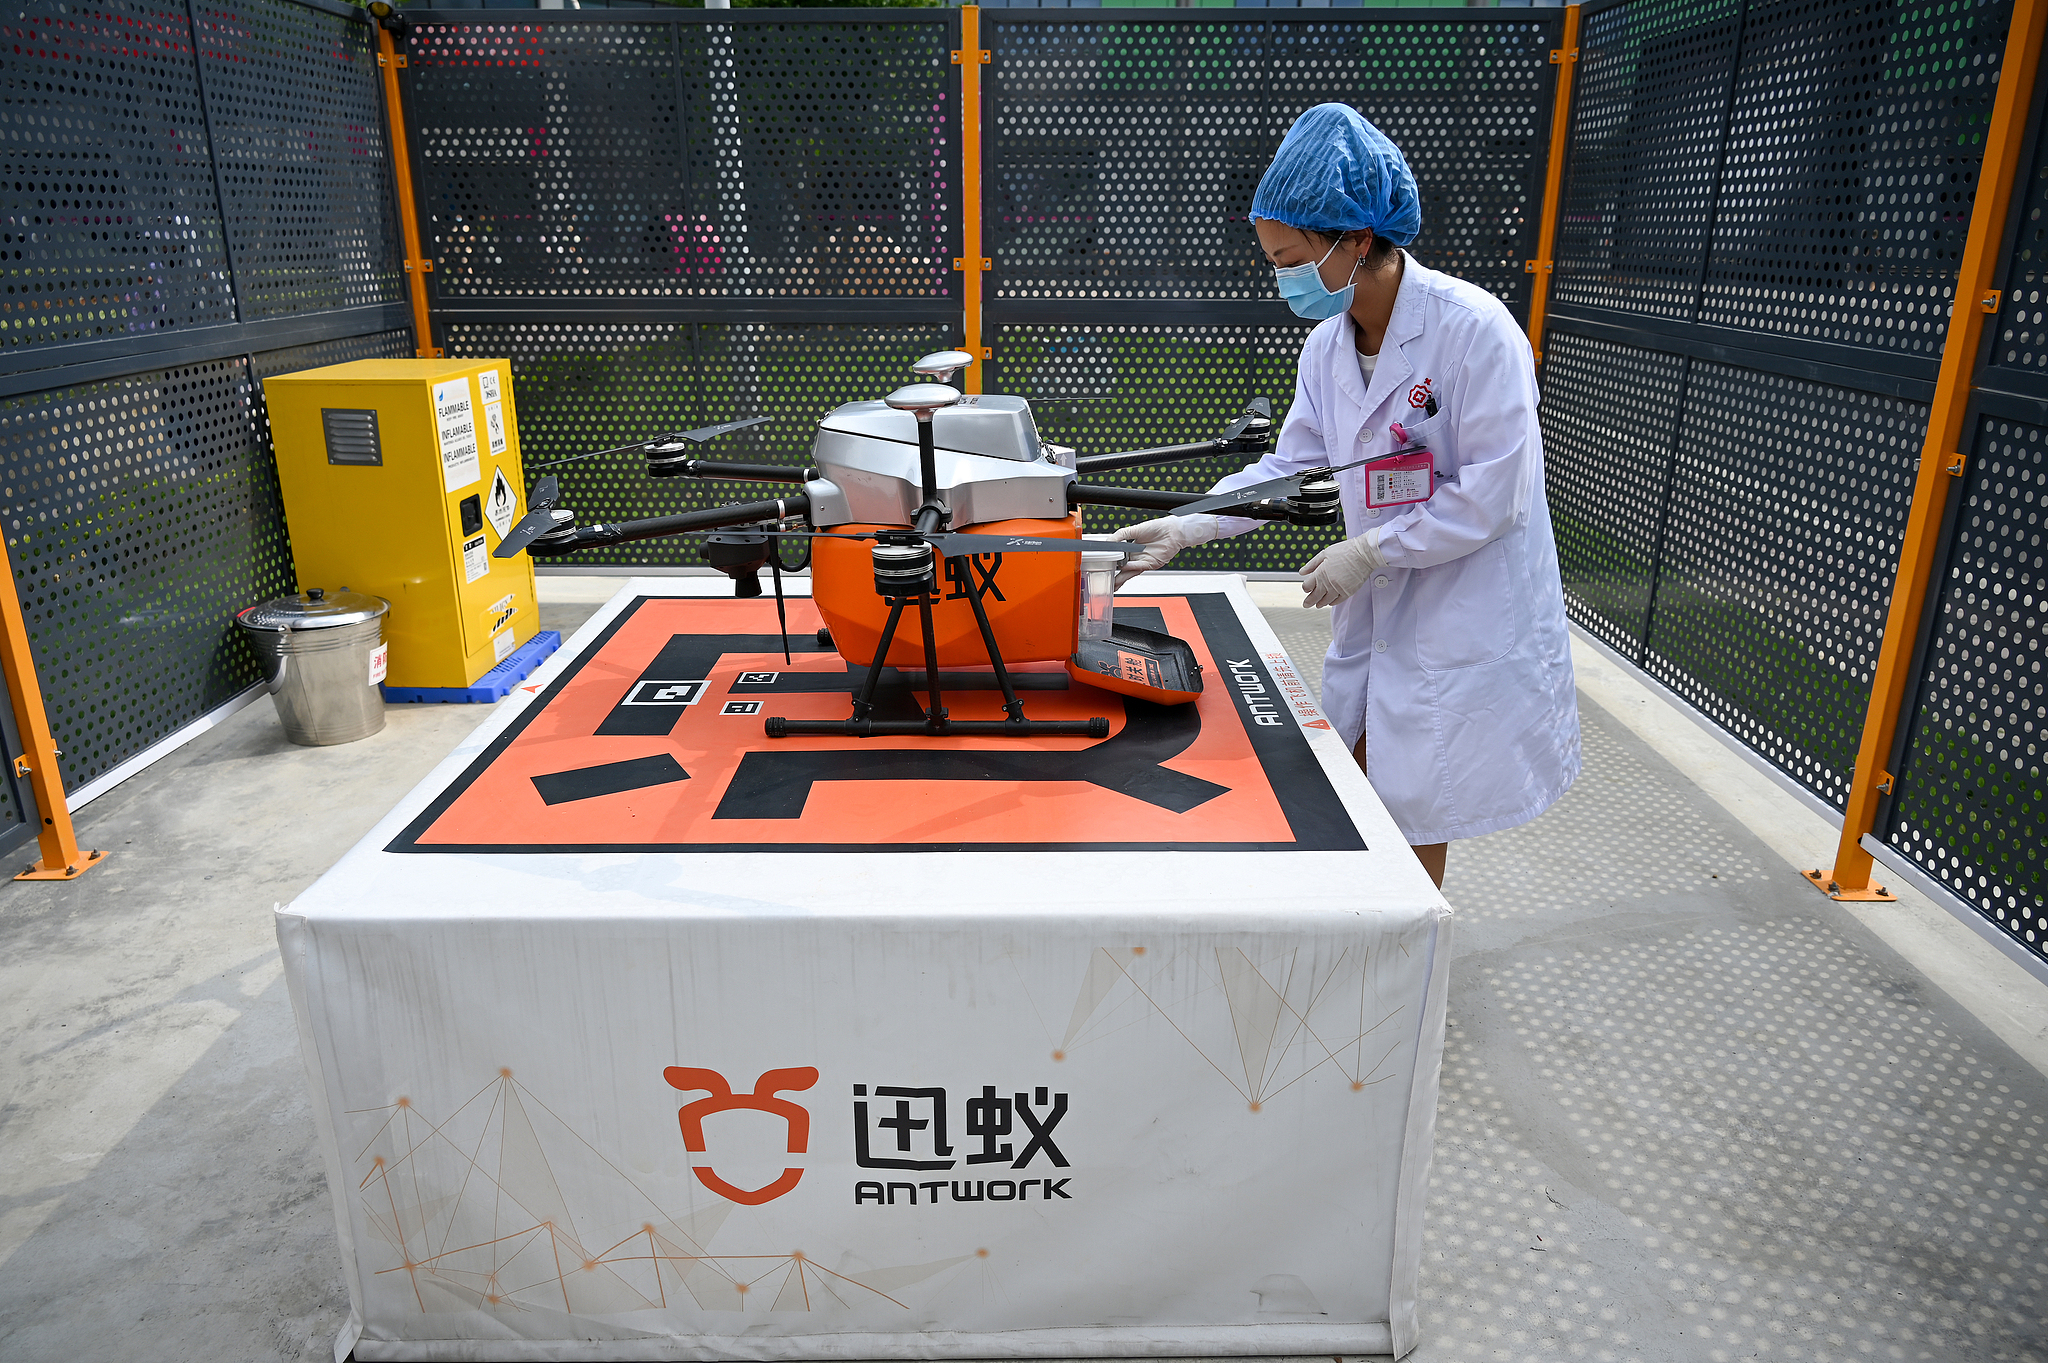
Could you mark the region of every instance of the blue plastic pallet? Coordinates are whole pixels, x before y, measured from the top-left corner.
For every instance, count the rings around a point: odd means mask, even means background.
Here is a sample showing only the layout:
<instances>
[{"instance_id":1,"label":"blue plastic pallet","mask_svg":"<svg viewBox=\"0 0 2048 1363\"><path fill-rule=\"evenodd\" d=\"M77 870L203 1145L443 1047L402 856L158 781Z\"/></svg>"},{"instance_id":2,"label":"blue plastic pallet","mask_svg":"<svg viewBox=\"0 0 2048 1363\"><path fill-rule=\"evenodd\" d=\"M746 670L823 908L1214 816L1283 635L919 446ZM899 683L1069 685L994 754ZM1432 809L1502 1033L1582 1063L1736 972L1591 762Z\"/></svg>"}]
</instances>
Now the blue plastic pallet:
<instances>
[{"instance_id":1,"label":"blue plastic pallet","mask_svg":"<svg viewBox=\"0 0 2048 1363\"><path fill-rule=\"evenodd\" d=\"M561 637L557 631L542 631L508 656L471 686L445 688L397 687L379 684L383 699L388 703L493 703L503 698L532 673L541 662L560 647Z\"/></svg>"}]
</instances>

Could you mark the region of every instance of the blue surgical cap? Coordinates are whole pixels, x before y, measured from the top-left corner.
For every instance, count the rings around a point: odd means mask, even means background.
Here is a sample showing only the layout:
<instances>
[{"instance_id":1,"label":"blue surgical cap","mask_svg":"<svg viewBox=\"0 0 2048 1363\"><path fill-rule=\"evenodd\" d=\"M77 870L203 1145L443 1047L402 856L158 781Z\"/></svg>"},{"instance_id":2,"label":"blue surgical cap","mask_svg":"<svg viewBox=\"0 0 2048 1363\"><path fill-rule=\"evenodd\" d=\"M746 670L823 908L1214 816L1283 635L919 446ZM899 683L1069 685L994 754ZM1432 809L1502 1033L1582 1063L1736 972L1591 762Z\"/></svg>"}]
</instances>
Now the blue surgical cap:
<instances>
[{"instance_id":1,"label":"blue surgical cap","mask_svg":"<svg viewBox=\"0 0 2048 1363\"><path fill-rule=\"evenodd\" d=\"M1267 219L1328 235L1367 228L1398 246L1413 242L1422 222L1416 181L1400 149L1354 109L1339 103L1325 103L1305 111L1293 123L1258 186L1250 213L1254 220Z\"/></svg>"}]
</instances>

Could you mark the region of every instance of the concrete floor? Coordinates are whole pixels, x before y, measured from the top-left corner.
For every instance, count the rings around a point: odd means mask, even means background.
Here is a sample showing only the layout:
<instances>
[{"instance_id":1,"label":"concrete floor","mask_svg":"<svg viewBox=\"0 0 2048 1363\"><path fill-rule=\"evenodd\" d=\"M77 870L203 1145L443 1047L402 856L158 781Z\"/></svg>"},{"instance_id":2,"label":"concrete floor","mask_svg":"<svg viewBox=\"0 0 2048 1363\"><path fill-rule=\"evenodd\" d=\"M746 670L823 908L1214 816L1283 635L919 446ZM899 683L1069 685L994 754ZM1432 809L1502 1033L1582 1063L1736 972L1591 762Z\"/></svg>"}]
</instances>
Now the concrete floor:
<instances>
[{"instance_id":1,"label":"concrete floor","mask_svg":"<svg viewBox=\"0 0 2048 1363\"><path fill-rule=\"evenodd\" d=\"M1580 650L1587 773L1557 808L1526 827L1454 847L1446 892L1460 913L1426 1250L1419 1363L1491 1359L2047 1359L2048 991L1924 899L1850 912L1815 895L1794 867L1826 863L1834 835L1823 821L1590 649ZM81 883L0 886L0 1359L324 1358L346 1309L270 910L305 887L486 714L482 707L396 707L382 735L337 749L294 748L261 702L91 804L79 816L83 841L115 855ZM1327 618L1286 605L1291 588L1261 588L1270 619L1314 678ZM586 615L616 581L544 578L543 624L567 629Z\"/></svg>"}]
</instances>

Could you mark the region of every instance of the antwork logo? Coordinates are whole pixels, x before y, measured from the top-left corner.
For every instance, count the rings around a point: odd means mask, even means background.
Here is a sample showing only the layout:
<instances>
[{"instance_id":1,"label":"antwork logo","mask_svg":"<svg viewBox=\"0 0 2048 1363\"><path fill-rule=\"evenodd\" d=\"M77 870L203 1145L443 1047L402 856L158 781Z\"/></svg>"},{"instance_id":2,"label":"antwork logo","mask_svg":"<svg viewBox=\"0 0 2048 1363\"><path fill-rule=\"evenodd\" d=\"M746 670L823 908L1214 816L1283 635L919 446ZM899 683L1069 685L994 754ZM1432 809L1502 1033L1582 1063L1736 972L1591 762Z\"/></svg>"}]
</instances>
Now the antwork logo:
<instances>
[{"instance_id":1,"label":"antwork logo","mask_svg":"<svg viewBox=\"0 0 2048 1363\"><path fill-rule=\"evenodd\" d=\"M686 1150L698 1154L707 1152L702 1120L711 1114L732 1110L756 1110L785 1118L788 1128L787 1153L807 1154L811 1115L806 1108L776 1094L810 1089L819 1080L819 1071L812 1066L770 1070L759 1076L752 1093L735 1094L726 1078L716 1070L672 1065L663 1072L670 1086L684 1092L703 1090L711 1095L680 1107L678 1116ZM793 1190L805 1171L800 1168L785 1168L779 1177L760 1188L749 1190L733 1186L706 1166L694 1166L693 1173L706 1188L739 1204L758 1207Z\"/></svg>"}]
</instances>

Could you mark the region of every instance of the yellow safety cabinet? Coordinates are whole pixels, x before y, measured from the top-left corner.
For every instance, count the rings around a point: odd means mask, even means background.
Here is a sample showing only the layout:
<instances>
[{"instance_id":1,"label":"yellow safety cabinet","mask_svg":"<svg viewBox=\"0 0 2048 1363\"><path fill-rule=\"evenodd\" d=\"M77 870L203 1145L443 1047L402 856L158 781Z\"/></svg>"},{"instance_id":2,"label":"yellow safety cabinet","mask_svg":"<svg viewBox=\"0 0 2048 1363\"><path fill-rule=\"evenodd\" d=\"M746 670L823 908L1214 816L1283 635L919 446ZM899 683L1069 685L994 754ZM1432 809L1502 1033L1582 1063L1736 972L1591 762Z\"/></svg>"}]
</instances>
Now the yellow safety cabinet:
<instances>
[{"instance_id":1,"label":"yellow safety cabinet","mask_svg":"<svg viewBox=\"0 0 2048 1363\"><path fill-rule=\"evenodd\" d=\"M388 688L461 688L470 686L538 632L533 566L526 554L499 560L491 552L526 510L509 362L504 360L372 359L266 378L264 388L298 580L302 587L349 588L387 598Z\"/></svg>"}]
</instances>

